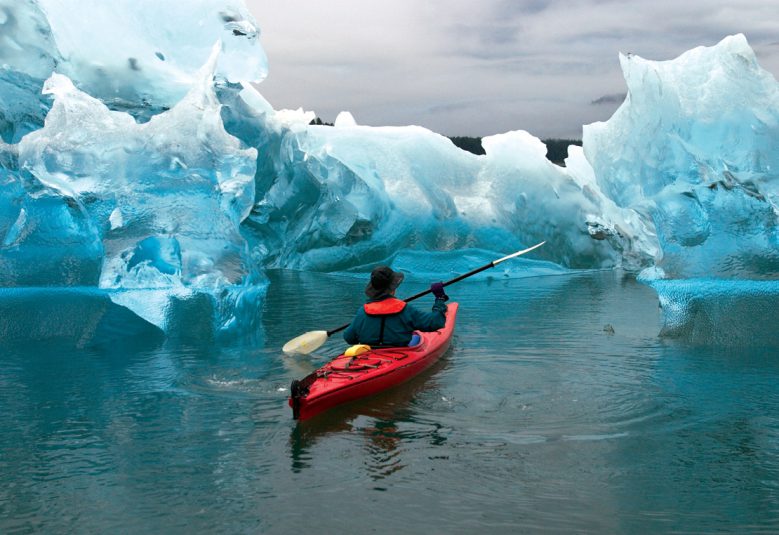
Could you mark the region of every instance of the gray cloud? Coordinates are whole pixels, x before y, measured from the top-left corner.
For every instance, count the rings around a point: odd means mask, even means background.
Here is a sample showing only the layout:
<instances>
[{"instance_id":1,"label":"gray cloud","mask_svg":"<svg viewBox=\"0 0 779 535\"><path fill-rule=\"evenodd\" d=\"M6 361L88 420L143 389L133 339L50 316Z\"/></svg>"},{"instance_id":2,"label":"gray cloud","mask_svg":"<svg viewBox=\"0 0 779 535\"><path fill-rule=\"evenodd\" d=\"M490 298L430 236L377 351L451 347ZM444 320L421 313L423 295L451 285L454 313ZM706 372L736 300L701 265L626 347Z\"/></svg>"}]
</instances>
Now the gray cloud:
<instances>
[{"instance_id":1,"label":"gray cloud","mask_svg":"<svg viewBox=\"0 0 779 535\"><path fill-rule=\"evenodd\" d=\"M626 89L617 54L630 52L652 60L669 60L696 46L709 46L734 33L745 33L763 68L779 74L779 55L776 50L779 23L772 1L743 0L736 5L725 0L658 0L650 3L637 0L485 0L477 3L470 0L394 0L390 2L366 2L358 0L300 0L283 4L246 0L262 28L261 40L270 60L270 75L259 89L276 108L306 108L331 121L342 110L350 110L362 124L385 125L419 124L446 135L488 135L522 128L539 137L580 137L582 125L607 119L622 99Z\"/></svg>"},{"instance_id":2,"label":"gray cloud","mask_svg":"<svg viewBox=\"0 0 779 535\"><path fill-rule=\"evenodd\" d=\"M471 110L476 109L483 103L479 101L467 101L463 102L453 102L437 104L428 107L426 112L433 114L446 114L454 112L459 112L465 110Z\"/></svg>"}]
</instances>

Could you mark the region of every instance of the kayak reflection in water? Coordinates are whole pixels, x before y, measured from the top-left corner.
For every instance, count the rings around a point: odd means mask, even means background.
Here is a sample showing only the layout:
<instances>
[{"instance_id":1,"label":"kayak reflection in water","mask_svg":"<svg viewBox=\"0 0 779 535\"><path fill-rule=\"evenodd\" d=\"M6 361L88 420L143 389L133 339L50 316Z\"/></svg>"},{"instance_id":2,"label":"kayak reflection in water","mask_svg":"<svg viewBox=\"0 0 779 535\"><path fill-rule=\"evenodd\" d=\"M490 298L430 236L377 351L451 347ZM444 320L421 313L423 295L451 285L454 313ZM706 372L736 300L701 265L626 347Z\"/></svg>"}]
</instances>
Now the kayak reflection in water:
<instances>
[{"instance_id":1,"label":"kayak reflection in water","mask_svg":"<svg viewBox=\"0 0 779 535\"><path fill-rule=\"evenodd\" d=\"M364 290L368 298L365 304L357 312L354 319L342 335L348 344L364 344L376 347L408 346L412 343L413 331L430 332L443 328L446 320L446 301L450 298L445 294L443 282L433 283L430 288L436 299L430 312L424 312L395 297L395 291L404 278L404 273L393 271L389 266L378 266L372 271L370 281Z\"/></svg>"}]
</instances>

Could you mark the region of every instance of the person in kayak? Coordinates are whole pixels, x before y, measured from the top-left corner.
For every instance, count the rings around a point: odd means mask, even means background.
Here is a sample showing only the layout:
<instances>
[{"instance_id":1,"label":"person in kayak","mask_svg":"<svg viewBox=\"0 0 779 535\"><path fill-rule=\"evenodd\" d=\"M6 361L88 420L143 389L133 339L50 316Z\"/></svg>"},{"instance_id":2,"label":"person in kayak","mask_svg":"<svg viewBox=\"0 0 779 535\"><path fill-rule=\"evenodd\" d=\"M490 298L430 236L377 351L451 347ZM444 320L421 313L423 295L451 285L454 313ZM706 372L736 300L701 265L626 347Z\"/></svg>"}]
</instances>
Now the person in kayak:
<instances>
[{"instance_id":1,"label":"person in kayak","mask_svg":"<svg viewBox=\"0 0 779 535\"><path fill-rule=\"evenodd\" d=\"M446 302L449 298L444 291L443 283L433 283L430 288L436 299L430 312L424 312L395 297L395 291L404 278L404 273L396 272L387 266L378 266L372 271L370 281L365 288L366 302L357 312L349 327L344 332L343 337L348 344L365 344L374 347L389 347L408 346L412 340L413 331L432 332L444 327L446 319Z\"/></svg>"}]
</instances>

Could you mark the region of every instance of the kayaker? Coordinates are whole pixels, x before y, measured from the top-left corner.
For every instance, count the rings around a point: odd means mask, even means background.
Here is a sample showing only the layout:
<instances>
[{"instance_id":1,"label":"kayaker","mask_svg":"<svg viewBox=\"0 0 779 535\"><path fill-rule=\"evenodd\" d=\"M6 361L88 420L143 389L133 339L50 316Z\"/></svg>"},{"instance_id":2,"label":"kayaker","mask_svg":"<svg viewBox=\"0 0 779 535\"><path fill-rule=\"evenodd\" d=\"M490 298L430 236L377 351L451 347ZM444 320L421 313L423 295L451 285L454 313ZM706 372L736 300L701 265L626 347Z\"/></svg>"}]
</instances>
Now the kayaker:
<instances>
[{"instance_id":1,"label":"kayaker","mask_svg":"<svg viewBox=\"0 0 779 535\"><path fill-rule=\"evenodd\" d=\"M433 283L430 288L435 298L431 312L424 312L395 297L395 291L404 278L404 273L393 271L389 266L378 266L372 271L370 281L365 288L366 302L357 312L353 320L342 336L348 344L366 344L372 347L401 346L408 346L412 340L413 331L432 332L444 327L446 319L446 301L450 298L445 294L443 283Z\"/></svg>"}]
</instances>

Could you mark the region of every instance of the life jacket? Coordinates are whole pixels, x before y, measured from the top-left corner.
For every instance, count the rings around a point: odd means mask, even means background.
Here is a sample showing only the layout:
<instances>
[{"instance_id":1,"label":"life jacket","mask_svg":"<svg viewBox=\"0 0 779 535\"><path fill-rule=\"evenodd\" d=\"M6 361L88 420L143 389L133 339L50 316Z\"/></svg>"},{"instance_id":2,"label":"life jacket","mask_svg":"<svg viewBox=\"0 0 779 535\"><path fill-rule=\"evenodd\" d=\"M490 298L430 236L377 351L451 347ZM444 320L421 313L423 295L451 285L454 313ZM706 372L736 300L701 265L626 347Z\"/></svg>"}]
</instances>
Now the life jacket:
<instances>
[{"instance_id":1,"label":"life jacket","mask_svg":"<svg viewBox=\"0 0 779 535\"><path fill-rule=\"evenodd\" d=\"M406 307L406 302L396 298L388 298L383 300L374 302L366 303L364 306L364 311L371 316L385 316L400 313Z\"/></svg>"}]
</instances>

